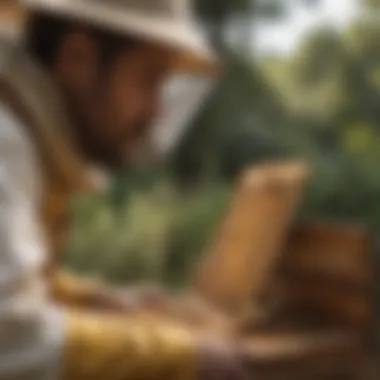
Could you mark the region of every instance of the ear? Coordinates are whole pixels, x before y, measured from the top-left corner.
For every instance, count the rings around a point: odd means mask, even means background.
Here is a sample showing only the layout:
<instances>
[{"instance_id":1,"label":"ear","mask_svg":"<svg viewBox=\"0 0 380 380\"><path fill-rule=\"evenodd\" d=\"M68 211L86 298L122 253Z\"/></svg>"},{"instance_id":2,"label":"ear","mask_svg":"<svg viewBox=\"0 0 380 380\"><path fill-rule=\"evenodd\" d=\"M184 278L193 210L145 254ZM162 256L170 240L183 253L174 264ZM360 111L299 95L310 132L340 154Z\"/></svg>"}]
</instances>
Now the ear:
<instances>
[{"instance_id":1,"label":"ear","mask_svg":"<svg viewBox=\"0 0 380 380\"><path fill-rule=\"evenodd\" d=\"M57 57L56 72L58 75L60 81L64 81L64 85L69 87L70 89L82 92L88 90L93 82L98 70L98 50L95 42L91 36L84 31L76 31L68 34L63 41Z\"/></svg>"}]
</instances>

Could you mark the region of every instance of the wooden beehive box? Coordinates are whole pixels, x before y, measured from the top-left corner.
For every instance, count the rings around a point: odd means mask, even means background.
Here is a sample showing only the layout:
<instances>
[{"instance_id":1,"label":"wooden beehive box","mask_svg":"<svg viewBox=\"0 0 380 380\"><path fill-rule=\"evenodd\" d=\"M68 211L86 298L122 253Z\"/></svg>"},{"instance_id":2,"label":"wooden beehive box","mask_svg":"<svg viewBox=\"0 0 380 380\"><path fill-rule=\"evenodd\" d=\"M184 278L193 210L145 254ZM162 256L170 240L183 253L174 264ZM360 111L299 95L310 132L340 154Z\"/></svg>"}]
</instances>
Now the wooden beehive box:
<instances>
[{"instance_id":1,"label":"wooden beehive box","mask_svg":"<svg viewBox=\"0 0 380 380\"><path fill-rule=\"evenodd\" d=\"M195 286L197 290L206 300L233 315L242 315L252 307L252 299L258 298L268 285L287 233L298 205L308 173L307 167L302 163L289 163L269 164L250 168L244 172L235 194L230 210L219 231L210 250L201 266L197 276Z\"/></svg>"},{"instance_id":2,"label":"wooden beehive box","mask_svg":"<svg viewBox=\"0 0 380 380\"><path fill-rule=\"evenodd\" d=\"M287 289L292 302L299 309L307 310L311 314L319 316L322 322L333 323L359 330L368 329L373 331L374 315L373 307L375 280L373 254L372 237L368 230L361 226L344 223L319 222L306 223L295 228L290 235L280 268L283 284Z\"/></svg>"}]
</instances>

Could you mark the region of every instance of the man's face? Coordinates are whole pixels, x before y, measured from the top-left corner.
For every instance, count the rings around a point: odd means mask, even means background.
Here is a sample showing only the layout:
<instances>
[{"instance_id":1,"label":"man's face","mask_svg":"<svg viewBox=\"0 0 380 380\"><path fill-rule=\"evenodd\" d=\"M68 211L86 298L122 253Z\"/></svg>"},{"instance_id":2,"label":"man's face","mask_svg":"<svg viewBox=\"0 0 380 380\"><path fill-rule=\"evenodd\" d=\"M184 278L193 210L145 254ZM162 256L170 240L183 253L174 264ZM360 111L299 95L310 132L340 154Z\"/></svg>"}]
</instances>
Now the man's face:
<instances>
[{"instance_id":1,"label":"man's face","mask_svg":"<svg viewBox=\"0 0 380 380\"><path fill-rule=\"evenodd\" d=\"M135 154L150 132L153 120L159 115L161 107L160 101L162 87L171 70L174 58L174 54L162 48L158 48L147 44L142 44L123 50L106 65L99 60L99 53L95 41L84 34L72 34L63 45L58 68L58 80L66 95L67 103L75 122L75 128L74 132L84 152L92 159L113 168L132 163Z\"/></svg>"}]
</instances>

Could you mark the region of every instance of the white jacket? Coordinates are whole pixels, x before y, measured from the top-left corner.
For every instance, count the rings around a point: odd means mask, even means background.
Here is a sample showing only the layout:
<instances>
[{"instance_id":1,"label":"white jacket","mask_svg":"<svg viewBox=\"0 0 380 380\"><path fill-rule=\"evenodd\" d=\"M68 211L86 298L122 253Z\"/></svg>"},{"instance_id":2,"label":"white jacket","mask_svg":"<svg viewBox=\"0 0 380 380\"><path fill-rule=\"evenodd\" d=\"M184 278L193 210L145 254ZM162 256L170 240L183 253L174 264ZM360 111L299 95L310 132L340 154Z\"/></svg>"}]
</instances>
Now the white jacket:
<instances>
[{"instance_id":1,"label":"white jacket","mask_svg":"<svg viewBox=\"0 0 380 380\"><path fill-rule=\"evenodd\" d=\"M50 303L45 293L43 278L40 274L46 257L44 237L38 211L42 195L38 159L34 148L21 123L6 107L0 103L0 256L0 380L13 379L48 380L58 378L61 348L65 331L64 313Z\"/></svg>"}]
</instances>

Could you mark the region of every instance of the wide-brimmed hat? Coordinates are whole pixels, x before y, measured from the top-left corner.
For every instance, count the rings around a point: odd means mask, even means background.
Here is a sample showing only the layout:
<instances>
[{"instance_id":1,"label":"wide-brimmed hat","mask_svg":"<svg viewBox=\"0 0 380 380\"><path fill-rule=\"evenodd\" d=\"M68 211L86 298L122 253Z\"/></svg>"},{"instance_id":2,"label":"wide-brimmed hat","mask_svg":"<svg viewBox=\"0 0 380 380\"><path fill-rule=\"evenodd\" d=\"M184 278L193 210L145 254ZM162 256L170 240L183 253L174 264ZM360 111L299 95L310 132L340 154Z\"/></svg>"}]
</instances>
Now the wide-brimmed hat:
<instances>
[{"instance_id":1,"label":"wide-brimmed hat","mask_svg":"<svg viewBox=\"0 0 380 380\"><path fill-rule=\"evenodd\" d=\"M38 11L50 14L73 19L106 28L117 33L133 36L176 49L179 53L178 68L185 70L203 73L215 73L217 66L216 59L201 32L199 27L193 19L191 12L189 0L20 0L27 10Z\"/></svg>"}]
</instances>

